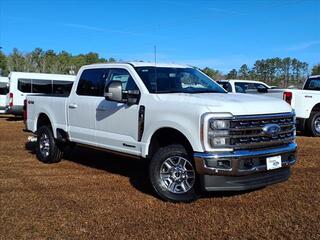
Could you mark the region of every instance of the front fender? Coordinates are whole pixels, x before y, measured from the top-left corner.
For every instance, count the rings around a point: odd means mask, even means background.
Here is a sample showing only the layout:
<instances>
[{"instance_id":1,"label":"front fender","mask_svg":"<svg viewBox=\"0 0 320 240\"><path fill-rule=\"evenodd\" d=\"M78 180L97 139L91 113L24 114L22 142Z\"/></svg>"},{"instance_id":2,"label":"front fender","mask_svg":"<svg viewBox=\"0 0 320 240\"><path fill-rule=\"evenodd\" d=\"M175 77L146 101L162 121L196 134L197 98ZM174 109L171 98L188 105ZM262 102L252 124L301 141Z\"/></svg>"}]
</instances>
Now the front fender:
<instances>
[{"instance_id":1,"label":"front fender","mask_svg":"<svg viewBox=\"0 0 320 240\"><path fill-rule=\"evenodd\" d=\"M157 130L164 128L171 128L178 131L186 137L186 138L189 142L193 150L194 151L201 152L203 151L200 139L200 129L201 128L193 126L196 125L190 121L185 120L187 121L183 121L184 125L179 124L178 122L170 121L158 121L151 124L145 131L142 138L142 143L144 143L142 149L142 157L146 157L148 155L149 147L152 137ZM185 126L189 126L189 128L187 127Z\"/></svg>"}]
</instances>

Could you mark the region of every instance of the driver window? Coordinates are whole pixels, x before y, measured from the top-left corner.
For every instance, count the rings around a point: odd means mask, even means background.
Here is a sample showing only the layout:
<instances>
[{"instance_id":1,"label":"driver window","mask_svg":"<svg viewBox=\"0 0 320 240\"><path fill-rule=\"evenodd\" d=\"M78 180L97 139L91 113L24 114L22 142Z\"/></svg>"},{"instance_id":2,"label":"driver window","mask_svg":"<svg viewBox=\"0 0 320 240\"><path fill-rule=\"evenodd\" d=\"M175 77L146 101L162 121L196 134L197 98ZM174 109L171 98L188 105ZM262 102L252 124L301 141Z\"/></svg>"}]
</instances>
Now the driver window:
<instances>
[{"instance_id":1,"label":"driver window","mask_svg":"<svg viewBox=\"0 0 320 240\"><path fill-rule=\"evenodd\" d=\"M126 91L131 90L139 90L134 80L128 71L124 69L111 69L110 72L108 82L115 81L120 81L122 84L122 89Z\"/></svg>"}]
</instances>

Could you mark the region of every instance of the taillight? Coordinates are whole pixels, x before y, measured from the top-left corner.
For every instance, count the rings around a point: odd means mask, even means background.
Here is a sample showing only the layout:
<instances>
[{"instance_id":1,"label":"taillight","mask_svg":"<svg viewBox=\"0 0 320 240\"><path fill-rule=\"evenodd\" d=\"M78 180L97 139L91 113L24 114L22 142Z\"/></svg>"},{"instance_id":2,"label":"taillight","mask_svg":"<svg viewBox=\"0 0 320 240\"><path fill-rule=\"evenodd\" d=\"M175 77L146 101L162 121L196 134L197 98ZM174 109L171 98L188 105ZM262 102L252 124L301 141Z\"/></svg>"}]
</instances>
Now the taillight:
<instances>
[{"instance_id":1,"label":"taillight","mask_svg":"<svg viewBox=\"0 0 320 240\"><path fill-rule=\"evenodd\" d=\"M27 118L27 101L25 98L24 102L23 113L24 121L26 124Z\"/></svg>"},{"instance_id":2,"label":"taillight","mask_svg":"<svg viewBox=\"0 0 320 240\"><path fill-rule=\"evenodd\" d=\"M13 93L9 93L9 107L12 108L13 106Z\"/></svg>"},{"instance_id":3,"label":"taillight","mask_svg":"<svg viewBox=\"0 0 320 240\"><path fill-rule=\"evenodd\" d=\"M292 92L284 92L283 95L283 100L287 102L287 103L291 105L292 99L292 95L293 97Z\"/></svg>"}]
</instances>

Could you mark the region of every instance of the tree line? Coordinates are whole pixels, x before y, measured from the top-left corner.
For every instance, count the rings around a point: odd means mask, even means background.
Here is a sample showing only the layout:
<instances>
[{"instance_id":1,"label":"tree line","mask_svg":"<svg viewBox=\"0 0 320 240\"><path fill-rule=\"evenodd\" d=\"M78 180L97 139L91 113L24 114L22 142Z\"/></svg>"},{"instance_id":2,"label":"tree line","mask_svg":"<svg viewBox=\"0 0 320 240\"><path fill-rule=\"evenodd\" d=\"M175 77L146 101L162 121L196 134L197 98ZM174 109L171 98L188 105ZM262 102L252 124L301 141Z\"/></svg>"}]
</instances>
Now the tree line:
<instances>
[{"instance_id":1,"label":"tree line","mask_svg":"<svg viewBox=\"0 0 320 240\"><path fill-rule=\"evenodd\" d=\"M288 57L283 59L279 58L274 58L257 60L250 70L246 64L242 65L238 71L234 69L229 72L227 76L229 78L237 77L247 79L254 79L259 81L263 81L270 84L274 84L287 86L290 84L294 84L298 85L302 83L308 73L308 64L299 60L295 58L290 58Z\"/></svg>"},{"instance_id":2,"label":"tree line","mask_svg":"<svg viewBox=\"0 0 320 240\"><path fill-rule=\"evenodd\" d=\"M80 67L88 64L108 62L117 62L113 57L107 58L100 57L98 53L91 52L84 54L73 55L65 51L58 52L58 53L53 50L44 50L40 48L35 48L32 52L24 53L15 48L11 53L7 55L0 51L0 74L6 76L12 71L14 71L48 73L71 74L76 74ZM257 60L251 68L247 64L243 64L239 69L232 69L226 74L224 74L220 71L207 67L200 69L215 80L226 79L237 79L256 80L265 82L271 85L275 85L285 87L289 85L294 85L298 86L302 84L308 74L309 74L308 63L299 60L295 58L277 58L272 58ZM312 75L316 75L320 74L320 64L316 64L312 69Z\"/></svg>"},{"instance_id":3,"label":"tree line","mask_svg":"<svg viewBox=\"0 0 320 240\"><path fill-rule=\"evenodd\" d=\"M45 51L40 48L36 48L32 51L28 53L22 53L16 48L8 55L3 54L5 53L0 52L0 69L2 69L2 75L7 75L10 71L33 72L45 73L68 74L76 74L80 67L84 65L96 63L111 62L117 61L113 58L108 59L100 57L98 53L91 52L84 54L73 55L65 51L57 53L53 50L49 50Z\"/></svg>"},{"instance_id":4,"label":"tree line","mask_svg":"<svg viewBox=\"0 0 320 240\"><path fill-rule=\"evenodd\" d=\"M218 71L210 68L202 69L205 73L215 79L235 79L254 80L266 82L270 85L274 85L283 87L287 87L290 85L300 86L304 81L309 74L308 63L297 60L299 59L289 57L285 58L277 58L262 59L255 62L251 68L246 64L244 64L238 69L232 69L225 75ZM320 64L317 64L312 68L311 75L320 75Z\"/></svg>"}]
</instances>

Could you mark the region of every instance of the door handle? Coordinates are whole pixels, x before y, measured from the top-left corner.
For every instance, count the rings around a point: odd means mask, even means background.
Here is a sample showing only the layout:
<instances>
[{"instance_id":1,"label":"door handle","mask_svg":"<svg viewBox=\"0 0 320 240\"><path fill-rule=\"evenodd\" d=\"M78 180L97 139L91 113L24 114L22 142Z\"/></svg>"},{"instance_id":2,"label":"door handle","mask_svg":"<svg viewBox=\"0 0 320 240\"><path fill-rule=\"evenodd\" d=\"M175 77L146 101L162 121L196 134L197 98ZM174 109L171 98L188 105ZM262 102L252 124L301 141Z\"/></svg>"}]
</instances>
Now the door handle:
<instances>
[{"instance_id":1,"label":"door handle","mask_svg":"<svg viewBox=\"0 0 320 240\"><path fill-rule=\"evenodd\" d=\"M69 107L69 109L74 109L78 107L77 104L70 104Z\"/></svg>"},{"instance_id":2,"label":"door handle","mask_svg":"<svg viewBox=\"0 0 320 240\"><path fill-rule=\"evenodd\" d=\"M305 95L305 98L311 98L313 97L309 95Z\"/></svg>"}]
</instances>

